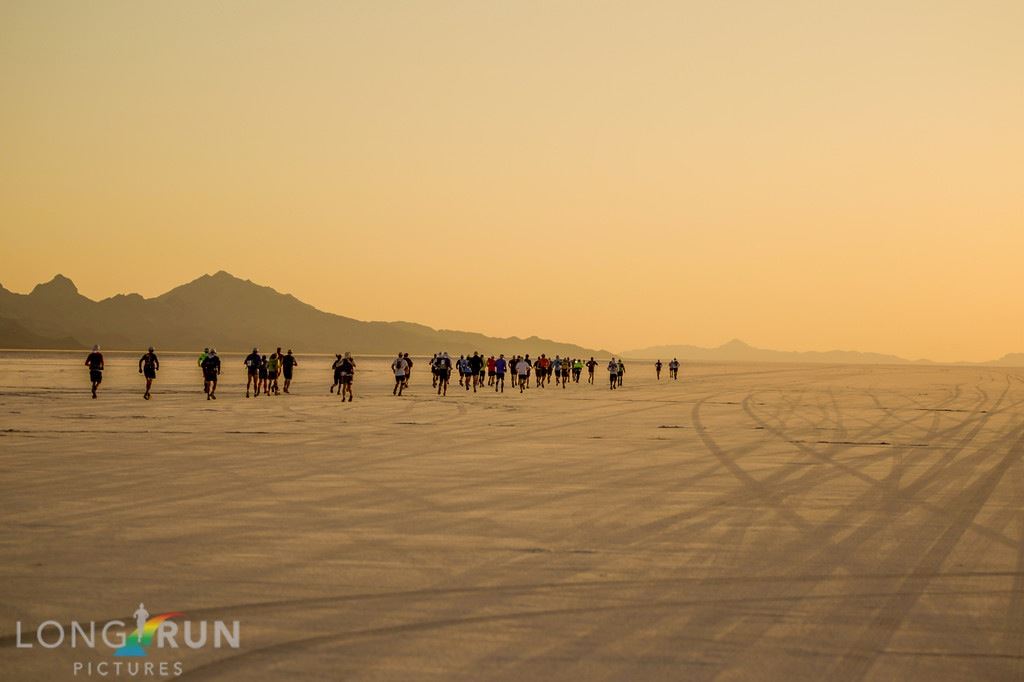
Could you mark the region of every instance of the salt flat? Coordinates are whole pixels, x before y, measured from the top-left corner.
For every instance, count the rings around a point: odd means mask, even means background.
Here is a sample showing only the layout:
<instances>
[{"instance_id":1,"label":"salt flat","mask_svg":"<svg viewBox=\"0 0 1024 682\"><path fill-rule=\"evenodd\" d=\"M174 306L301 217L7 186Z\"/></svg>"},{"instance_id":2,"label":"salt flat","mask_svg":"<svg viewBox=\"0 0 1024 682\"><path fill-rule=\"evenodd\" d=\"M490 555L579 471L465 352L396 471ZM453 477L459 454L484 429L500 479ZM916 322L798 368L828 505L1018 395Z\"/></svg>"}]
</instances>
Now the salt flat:
<instances>
[{"instance_id":1,"label":"salt flat","mask_svg":"<svg viewBox=\"0 0 1024 682\"><path fill-rule=\"evenodd\" d=\"M563 680L934 680L1016 679L1024 675L1024 466L1024 380L1016 370L934 366L686 365L680 382L657 381L649 364L629 363L623 390L609 391L599 369L597 385L468 394L454 383L446 399L433 394L421 359L407 397L392 398L385 360L362 361L351 405L328 394L330 358L302 358L291 396L244 399L241 357L229 356L218 402L205 401L192 358L167 356L151 402L143 401L135 355L108 355L109 370L98 400L88 398L87 373L77 355L7 353L0 383L0 679L72 679L72 662L111 660L110 650L15 649L14 622L127 619L141 600L152 612L181 611L196 619L240 620L242 648L152 651L150 661L180 660L186 679Z\"/></svg>"}]
</instances>

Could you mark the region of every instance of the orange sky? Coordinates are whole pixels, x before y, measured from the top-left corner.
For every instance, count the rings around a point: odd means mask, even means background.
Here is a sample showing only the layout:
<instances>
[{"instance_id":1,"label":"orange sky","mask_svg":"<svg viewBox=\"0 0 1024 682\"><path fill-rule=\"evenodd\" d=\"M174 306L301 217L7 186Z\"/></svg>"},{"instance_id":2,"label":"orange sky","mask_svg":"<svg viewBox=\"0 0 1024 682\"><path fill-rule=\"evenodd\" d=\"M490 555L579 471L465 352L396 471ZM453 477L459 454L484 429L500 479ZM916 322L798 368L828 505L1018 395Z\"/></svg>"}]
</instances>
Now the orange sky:
<instances>
[{"instance_id":1,"label":"orange sky","mask_svg":"<svg viewBox=\"0 0 1024 682\"><path fill-rule=\"evenodd\" d=\"M153 296L203 273L223 269L285 291L326 310L364 319L400 319L502 335L540 335L616 350L663 343L715 345L737 336L757 346L799 350L857 349L944 360L984 360L1024 349L1021 261L1024 255L1024 40L1024 3L1017 1L709 2L43 2L0 2L0 223L6 252L0 283L19 292L62 271L92 298L130 290Z\"/></svg>"}]
</instances>

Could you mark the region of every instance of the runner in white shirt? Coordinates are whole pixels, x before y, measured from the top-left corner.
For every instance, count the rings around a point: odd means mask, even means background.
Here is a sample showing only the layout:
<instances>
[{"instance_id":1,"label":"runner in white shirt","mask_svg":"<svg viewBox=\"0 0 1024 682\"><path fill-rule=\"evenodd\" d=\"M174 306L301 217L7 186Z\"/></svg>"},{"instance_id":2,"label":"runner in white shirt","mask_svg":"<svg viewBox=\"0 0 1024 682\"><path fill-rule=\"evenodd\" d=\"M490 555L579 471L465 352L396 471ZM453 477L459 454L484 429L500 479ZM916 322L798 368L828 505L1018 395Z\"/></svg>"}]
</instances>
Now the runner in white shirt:
<instances>
[{"instance_id":1,"label":"runner in white shirt","mask_svg":"<svg viewBox=\"0 0 1024 682\"><path fill-rule=\"evenodd\" d=\"M613 357L608 364L608 369L610 376L610 389L614 390L617 387L618 379L619 364L618 364Z\"/></svg>"},{"instance_id":2,"label":"runner in white shirt","mask_svg":"<svg viewBox=\"0 0 1024 682\"><path fill-rule=\"evenodd\" d=\"M518 382L522 393L528 385L530 371L532 366L529 359L529 354L520 359L516 364L516 372L518 376Z\"/></svg>"},{"instance_id":3,"label":"runner in white shirt","mask_svg":"<svg viewBox=\"0 0 1024 682\"><path fill-rule=\"evenodd\" d=\"M395 386L393 390L393 395L401 396L405 381L405 377L408 367L408 363L400 352L397 357L392 363L391 367L395 377Z\"/></svg>"}]
</instances>

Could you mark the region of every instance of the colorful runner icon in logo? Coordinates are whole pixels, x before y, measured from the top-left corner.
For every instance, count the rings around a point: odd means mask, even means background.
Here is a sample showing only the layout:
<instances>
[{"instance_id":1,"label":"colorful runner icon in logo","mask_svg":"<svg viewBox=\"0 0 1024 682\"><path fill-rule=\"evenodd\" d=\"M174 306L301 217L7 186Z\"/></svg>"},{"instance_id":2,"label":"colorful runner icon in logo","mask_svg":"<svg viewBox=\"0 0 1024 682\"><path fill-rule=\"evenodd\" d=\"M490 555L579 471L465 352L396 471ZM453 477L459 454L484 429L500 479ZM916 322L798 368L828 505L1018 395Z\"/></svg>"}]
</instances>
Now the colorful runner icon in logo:
<instances>
[{"instance_id":1,"label":"colorful runner icon in logo","mask_svg":"<svg viewBox=\"0 0 1024 682\"><path fill-rule=\"evenodd\" d=\"M170 612L157 615L147 619L148 613L141 602L136 612L137 628L126 640L125 644L114 653L115 657L139 657L146 656L146 648L150 646L157 630L164 621L172 618L186 615L182 612Z\"/></svg>"}]
</instances>

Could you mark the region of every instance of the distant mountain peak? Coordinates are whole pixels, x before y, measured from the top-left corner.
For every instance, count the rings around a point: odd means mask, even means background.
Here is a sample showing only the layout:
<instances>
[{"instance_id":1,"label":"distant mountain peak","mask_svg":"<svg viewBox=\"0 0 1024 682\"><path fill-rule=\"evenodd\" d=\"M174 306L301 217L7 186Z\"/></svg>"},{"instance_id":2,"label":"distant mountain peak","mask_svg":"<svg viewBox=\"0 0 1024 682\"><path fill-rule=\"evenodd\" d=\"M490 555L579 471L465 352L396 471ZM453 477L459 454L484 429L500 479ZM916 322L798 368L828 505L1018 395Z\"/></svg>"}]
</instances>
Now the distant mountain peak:
<instances>
[{"instance_id":1,"label":"distant mountain peak","mask_svg":"<svg viewBox=\"0 0 1024 682\"><path fill-rule=\"evenodd\" d=\"M245 281L223 270L220 270L213 274L206 273L182 286L204 282L243 282Z\"/></svg>"},{"instance_id":2,"label":"distant mountain peak","mask_svg":"<svg viewBox=\"0 0 1024 682\"><path fill-rule=\"evenodd\" d=\"M60 297L77 296L79 293L75 284L68 278L58 273L48 282L36 285L30 294L36 296L40 295L48 297Z\"/></svg>"},{"instance_id":3,"label":"distant mountain peak","mask_svg":"<svg viewBox=\"0 0 1024 682\"><path fill-rule=\"evenodd\" d=\"M248 280L244 280L225 271L221 270L213 274L206 273L191 281L176 287L173 291L188 290L198 288L202 289L210 286L220 289L227 287L243 285L248 285L254 288L261 288Z\"/></svg>"},{"instance_id":4,"label":"distant mountain peak","mask_svg":"<svg viewBox=\"0 0 1024 682\"><path fill-rule=\"evenodd\" d=\"M742 350L751 349L752 347L748 344L737 338L734 338L727 342L723 344L719 347L720 349L737 350Z\"/></svg>"}]
</instances>

